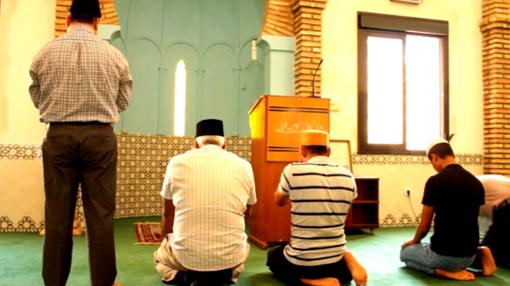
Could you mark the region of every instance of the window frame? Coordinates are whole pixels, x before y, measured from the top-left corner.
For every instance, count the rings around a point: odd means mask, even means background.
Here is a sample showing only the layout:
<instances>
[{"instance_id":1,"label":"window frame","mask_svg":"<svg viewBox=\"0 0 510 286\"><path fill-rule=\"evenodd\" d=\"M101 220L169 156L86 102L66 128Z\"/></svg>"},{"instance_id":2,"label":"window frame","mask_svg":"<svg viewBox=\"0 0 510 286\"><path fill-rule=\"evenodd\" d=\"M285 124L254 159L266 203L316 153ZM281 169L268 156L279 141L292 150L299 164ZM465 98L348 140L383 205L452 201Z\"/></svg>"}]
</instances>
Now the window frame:
<instances>
[{"instance_id":1,"label":"window frame","mask_svg":"<svg viewBox=\"0 0 510 286\"><path fill-rule=\"evenodd\" d=\"M405 39L406 35L432 36L440 39L442 63L443 70L442 79L443 84L442 115L442 120L441 132L444 138L449 132L449 89L448 46L448 22L444 21L415 18L368 13L358 12L358 153L363 154L424 154L424 151L406 149L407 122L406 105L406 84ZM367 53L366 40L370 34L382 37L397 38L403 39L404 51L402 57L403 85L402 89L404 98L402 102L403 120L403 144L368 144L367 99Z\"/></svg>"}]
</instances>

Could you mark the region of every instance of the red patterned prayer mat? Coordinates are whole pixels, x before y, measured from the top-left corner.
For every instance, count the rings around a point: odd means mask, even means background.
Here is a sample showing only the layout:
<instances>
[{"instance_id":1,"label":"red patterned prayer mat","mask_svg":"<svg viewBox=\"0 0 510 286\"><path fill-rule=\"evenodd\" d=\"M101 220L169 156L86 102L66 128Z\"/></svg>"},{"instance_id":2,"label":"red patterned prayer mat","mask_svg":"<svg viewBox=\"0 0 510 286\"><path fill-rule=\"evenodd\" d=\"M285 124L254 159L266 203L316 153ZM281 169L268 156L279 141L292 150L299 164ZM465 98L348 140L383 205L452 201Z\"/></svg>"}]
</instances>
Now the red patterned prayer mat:
<instances>
[{"instance_id":1,"label":"red patterned prayer mat","mask_svg":"<svg viewBox=\"0 0 510 286\"><path fill-rule=\"evenodd\" d=\"M161 222L138 222L134 223L135 227L135 232L138 240L136 244L160 244L162 239L161 238Z\"/></svg>"}]
</instances>

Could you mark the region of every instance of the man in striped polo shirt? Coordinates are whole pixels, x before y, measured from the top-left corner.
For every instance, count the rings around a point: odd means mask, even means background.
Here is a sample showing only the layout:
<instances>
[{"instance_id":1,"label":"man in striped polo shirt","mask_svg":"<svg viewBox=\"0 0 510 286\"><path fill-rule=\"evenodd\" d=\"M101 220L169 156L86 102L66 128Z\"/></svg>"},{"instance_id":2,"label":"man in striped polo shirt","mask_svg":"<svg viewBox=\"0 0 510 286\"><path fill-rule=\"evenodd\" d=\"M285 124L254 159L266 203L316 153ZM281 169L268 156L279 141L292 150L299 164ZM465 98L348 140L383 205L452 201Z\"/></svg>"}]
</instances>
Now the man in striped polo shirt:
<instances>
[{"instance_id":1,"label":"man in striped polo shirt","mask_svg":"<svg viewBox=\"0 0 510 286\"><path fill-rule=\"evenodd\" d=\"M329 161L329 136L327 132L315 130L307 130L302 132L300 150L301 162L288 164L283 171L279 185L274 197L277 204L281 206L285 205L290 197L291 205L291 238L289 244L276 247L268 252L267 264L271 271L280 279L292 285L304 284L309 285L344 285L354 279L357 285L365 285L367 280L366 271L346 249L346 238L344 232L344 225L347 213L352 201L357 195L355 180L350 171L339 165Z\"/></svg>"}]
</instances>

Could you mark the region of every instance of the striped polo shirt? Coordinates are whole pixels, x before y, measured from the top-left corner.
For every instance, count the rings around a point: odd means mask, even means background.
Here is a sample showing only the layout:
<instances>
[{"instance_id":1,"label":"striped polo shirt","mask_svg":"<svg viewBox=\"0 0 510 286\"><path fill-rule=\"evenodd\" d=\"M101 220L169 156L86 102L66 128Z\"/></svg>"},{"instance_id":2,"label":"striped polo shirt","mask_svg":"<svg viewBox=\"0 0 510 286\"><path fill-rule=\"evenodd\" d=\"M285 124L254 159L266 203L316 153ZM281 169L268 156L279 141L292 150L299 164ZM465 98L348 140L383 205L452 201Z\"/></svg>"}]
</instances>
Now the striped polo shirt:
<instances>
[{"instance_id":1,"label":"striped polo shirt","mask_svg":"<svg viewBox=\"0 0 510 286\"><path fill-rule=\"evenodd\" d=\"M357 195L355 180L351 172L340 165L330 162L328 157L322 156L316 156L303 163L292 163L286 166L281 177L278 192L290 196L291 206L291 237L290 242L285 249L284 254L288 261L296 265L307 266L314 266L335 263L341 259L345 250L346 240L344 232L344 225L347 213L352 201Z\"/></svg>"}]
</instances>

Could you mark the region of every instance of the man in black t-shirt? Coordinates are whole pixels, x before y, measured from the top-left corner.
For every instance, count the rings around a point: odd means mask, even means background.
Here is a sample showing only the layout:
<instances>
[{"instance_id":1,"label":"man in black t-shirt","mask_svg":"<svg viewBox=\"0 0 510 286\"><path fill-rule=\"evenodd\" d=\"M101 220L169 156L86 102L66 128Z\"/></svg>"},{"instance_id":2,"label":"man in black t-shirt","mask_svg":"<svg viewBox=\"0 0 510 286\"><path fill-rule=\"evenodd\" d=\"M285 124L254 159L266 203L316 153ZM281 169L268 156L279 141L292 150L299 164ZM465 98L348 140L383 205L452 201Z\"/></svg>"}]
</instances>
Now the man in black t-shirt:
<instances>
[{"instance_id":1,"label":"man in black t-shirt","mask_svg":"<svg viewBox=\"0 0 510 286\"><path fill-rule=\"evenodd\" d=\"M486 247L478 247L478 221L479 207L484 204L484 189L479 180L456 162L454 153L448 141L442 139L434 142L428 147L427 155L433 167L438 173L427 180L422 201L423 206L420 224L417 229L414 238L403 244L400 255L401 260L409 267L431 274L457 280L475 280L474 274L466 270L473 262L478 254L482 262L482 275L487 276L494 274L496 267L490 249ZM429 243L422 243L421 239L425 237L430 228L434 216L434 232Z\"/></svg>"}]
</instances>

